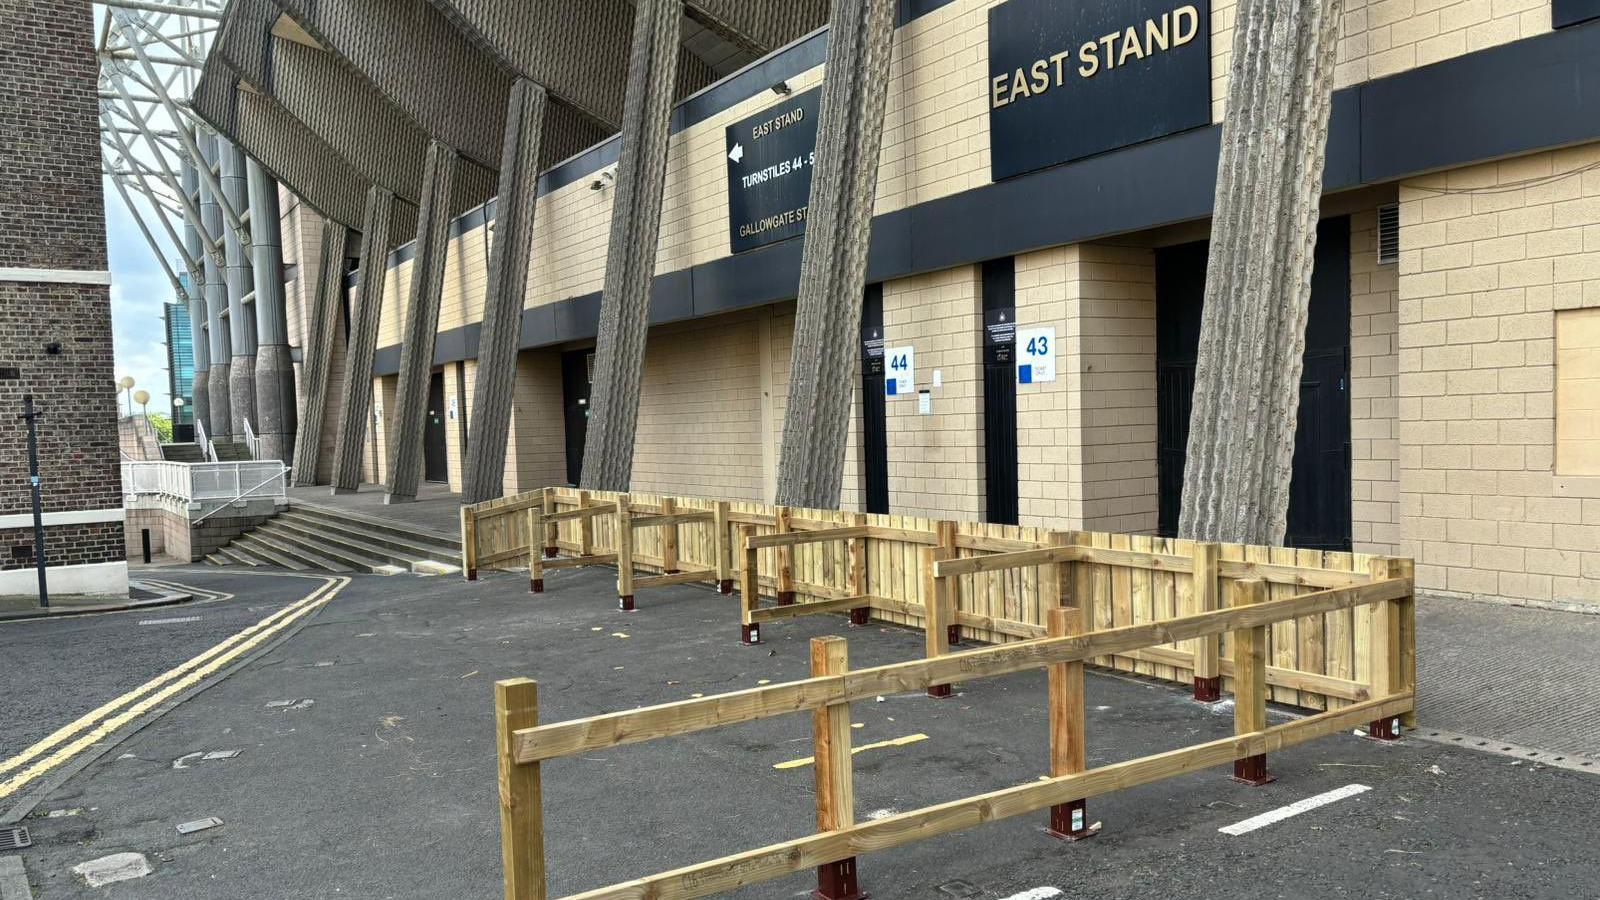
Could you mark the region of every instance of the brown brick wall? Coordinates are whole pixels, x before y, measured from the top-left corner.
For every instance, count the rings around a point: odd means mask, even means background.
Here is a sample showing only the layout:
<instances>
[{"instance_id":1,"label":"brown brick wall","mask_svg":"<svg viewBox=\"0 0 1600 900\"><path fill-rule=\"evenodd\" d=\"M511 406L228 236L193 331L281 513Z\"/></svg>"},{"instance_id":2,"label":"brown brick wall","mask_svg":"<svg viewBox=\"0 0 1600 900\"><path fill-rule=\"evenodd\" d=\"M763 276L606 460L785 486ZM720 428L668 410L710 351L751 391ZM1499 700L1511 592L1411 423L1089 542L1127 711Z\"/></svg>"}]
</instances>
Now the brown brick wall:
<instances>
[{"instance_id":1,"label":"brown brick wall","mask_svg":"<svg viewBox=\"0 0 1600 900\"><path fill-rule=\"evenodd\" d=\"M46 526L45 531L47 563L51 567L109 562L123 559L125 554L123 522L105 522L98 523ZM31 527L16 529L0 529L0 571L30 568L35 565L33 551L34 539Z\"/></svg>"}]
</instances>

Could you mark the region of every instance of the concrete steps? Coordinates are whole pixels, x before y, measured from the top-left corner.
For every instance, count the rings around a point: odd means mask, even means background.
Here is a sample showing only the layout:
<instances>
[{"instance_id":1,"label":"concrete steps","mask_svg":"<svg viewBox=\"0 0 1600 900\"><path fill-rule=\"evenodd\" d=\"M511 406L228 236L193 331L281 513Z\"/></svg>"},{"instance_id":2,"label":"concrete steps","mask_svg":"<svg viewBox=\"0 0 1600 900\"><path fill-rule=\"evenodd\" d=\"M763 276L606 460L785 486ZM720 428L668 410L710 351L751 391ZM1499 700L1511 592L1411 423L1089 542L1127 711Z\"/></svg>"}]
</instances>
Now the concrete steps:
<instances>
[{"instance_id":1,"label":"concrete steps","mask_svg":"<svg viewBox=\"0 0 1600 900\"><path fill-rule=\"evenodd\" d=\"M215 441L212 446L218 462L239 461L247 461L253 459L248 448L243 442L223 441Z\"/></svg>"},{"instance_id":2,"label":"concrete steps","mask_svg":"<svg viewBox=\"0 0 1600 900\"><path fill-rule=\"evenodd\" d=\"M161 445L160 448L163 460L168 461L192 463L200 463L206 461L198 444L192 443L170 443Z\"/></svg>"},{"instance_id":3,"label":"concrete steps","mask_svg":"<svg viewBox=\"0 0 1600 900\"><path fill-rule=\"evenodd\" d=\"M239 537L206 560L217 565L278 566L298 571L365 572L388 575L405 573L444 574L459 572L460 544L454 537L416 528L402 522L354 514L334 508L299 504Z\"/></svg>"}]
</instances>

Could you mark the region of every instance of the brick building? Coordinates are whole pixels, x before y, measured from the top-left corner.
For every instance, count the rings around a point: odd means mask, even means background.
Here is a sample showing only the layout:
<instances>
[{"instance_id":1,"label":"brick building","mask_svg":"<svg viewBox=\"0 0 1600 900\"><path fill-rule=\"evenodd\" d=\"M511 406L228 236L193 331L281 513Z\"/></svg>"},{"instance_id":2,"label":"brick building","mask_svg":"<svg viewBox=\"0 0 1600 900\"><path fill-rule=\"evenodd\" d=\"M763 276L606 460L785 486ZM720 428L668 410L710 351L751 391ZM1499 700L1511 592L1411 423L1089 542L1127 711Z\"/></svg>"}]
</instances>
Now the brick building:
<instances>
[{"instance_id":1,"label":"brick building","mask_svg":"<svg viewBox=\"0 0 1600 900\"><path fill-rule=\"evenodd\" d=\"M1419 587L1439 594L1600 606L1600 92L1600 6L1590 0L1351 0L1344 8L1303 383L1289 542L1304 547L1415 556ZM1170 65L1155 66L1148 33L1115 66L1036 88L1031 62L1053 48L1020 49L1005 8L1074 34L1069 0L908 0L899 4L868 274L867 319L843 495L849 508L1082 529L1168 534L1175 529L1232 33L1232 3L1194 9L1195 34L1166 33ZM822 81L827 33L819 30L681 100L673 114L632 489L770 500L774 491L794 326L801 239L779 229L789 210L749 193L755 122L787 118ZM504 471L507 492L570 481L581 462L590 364L606 263L616 137L541 174ZM461 488L496 202L460 214L450 227L425 447L429 478ZM415 251L404 244L385 258L365 479L383 481ZM1104 7L1133 26L1193 7L1126 0ZM1110 117L1052 111L1052 91L1074 109L1110 104ZM1015 328L1014 361L995 351L1005 319ZM291 252L303 261L317 252L310 227ZM784 147L797 160L810 150L803 140ZM233 136L254 152L243 124Z\"/></svg>"},{"instance_id":2,"label":"brick building","mask_svg":"<svg viewBox=\"0 0 1600 900\"><path fill-rule=\"evenodd\" d=\"M0 594L33 594L36 590L25 424L18 418L27 394L45 416L38 424L46 547L53 593L126 593L127 585L119 464L109 287L101 179L93 19L90 5L66 0L4 0L5 36L0 68L8 95L0 110L0 204Z\"/></svg>"}]
</instances>

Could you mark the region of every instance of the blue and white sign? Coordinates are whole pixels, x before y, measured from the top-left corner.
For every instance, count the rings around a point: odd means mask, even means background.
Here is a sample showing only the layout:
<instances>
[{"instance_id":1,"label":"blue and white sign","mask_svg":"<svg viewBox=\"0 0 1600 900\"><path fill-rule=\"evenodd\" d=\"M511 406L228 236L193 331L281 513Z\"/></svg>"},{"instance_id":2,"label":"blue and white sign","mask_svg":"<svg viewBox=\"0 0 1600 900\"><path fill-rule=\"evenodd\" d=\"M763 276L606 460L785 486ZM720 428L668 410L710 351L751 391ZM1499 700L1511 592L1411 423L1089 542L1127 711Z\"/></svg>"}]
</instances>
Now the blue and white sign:
<instances>
[{"instance_id":1,"label":"blue and white sign","mask_svg":"<svg viewBox=\"0 0 1600 900\"><path fill-rule=\"evenodd\" d=\"M1054 326L1019 328L1016 332L1016 375L1018 384L1029 384L1056 381L1056 332Z\"/></svg>"},{"instance_id":2,"label":"blue and white sign","mask_svg":"<svg viewBox=\"0 0 1600 900\"><path fill-rule=\"evenodd\" d=\"M916 391L914 372L914 348L908 345L886 349L885 354L885 395L889 397L914 395Z\"/></svg>"}]
</instances>

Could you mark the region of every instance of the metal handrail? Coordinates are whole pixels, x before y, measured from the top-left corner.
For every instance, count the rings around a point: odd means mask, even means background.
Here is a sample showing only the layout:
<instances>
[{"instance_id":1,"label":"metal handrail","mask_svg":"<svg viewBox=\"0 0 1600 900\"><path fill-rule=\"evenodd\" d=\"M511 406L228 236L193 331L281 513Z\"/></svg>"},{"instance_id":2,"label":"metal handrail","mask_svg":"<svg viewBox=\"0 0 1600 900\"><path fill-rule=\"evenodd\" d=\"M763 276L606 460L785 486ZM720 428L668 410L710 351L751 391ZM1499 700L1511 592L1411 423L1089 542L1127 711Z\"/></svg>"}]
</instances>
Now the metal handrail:
<instances>
[{"instance_id":1,"label":"metal handrail","mask_svg":"<svg viewBox=\"0 0 1600 900\"><path fill-rule=\"evenodd\" d=\"M261 456L261 440L255 433L248 417L242 417L242 421L244 434L244 441L252 459L260 460Z\"/></svg>"},{"instance_id":2,"label":"metal handrail","mask_svg":"<svg viewBox=\"0 0 1600 900\"><path fill-rule=\"evenodd\" d=\"M197 417L194 423L195 431L195 442L201 451L203 459L209 462L217 462L214 448L203 424Z\"/></svg>"},{"instance_id":3,"label":"metal handrail","mask_svg":"<svg viewBox=\"0 0 1600 900\"><path fill-rule=\"evenodd\" d=\"M287 476L293 467L280 464L280 469L275 475L221 503L217 508L200 516L191 523L191 527L197 526L208 518L235 502L253 493L262 487L275 481L281 481L287 484Z\"/></svg>"}]
</instances>

